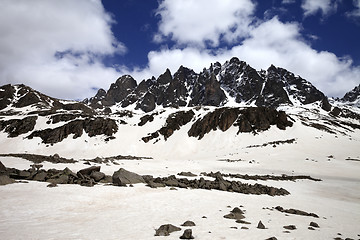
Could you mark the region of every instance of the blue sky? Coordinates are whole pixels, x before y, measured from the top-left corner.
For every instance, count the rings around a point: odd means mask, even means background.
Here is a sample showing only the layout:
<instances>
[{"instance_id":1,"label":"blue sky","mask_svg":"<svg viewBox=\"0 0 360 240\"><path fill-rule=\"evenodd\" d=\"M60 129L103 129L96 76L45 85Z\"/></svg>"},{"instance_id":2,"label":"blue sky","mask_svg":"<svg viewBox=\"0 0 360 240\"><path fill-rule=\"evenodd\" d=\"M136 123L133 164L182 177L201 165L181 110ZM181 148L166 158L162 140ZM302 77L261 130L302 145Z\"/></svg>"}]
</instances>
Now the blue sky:
<instances>
[{"instance_id":1,"label":"blue sky","mask_svg":"<svg viewBox=\"0 0 360 240\"><path fill-rule=\"evenodd\" d=\"M173 74L181 64L199 71L217 61L222 63L235 56L248 63L257 70L266 69L272 64L285 68L308 80L328 96L340 96L360 84L360 4L360 0L180 0L64 0L60 1L50 0L1 0L0 5L0 30L2 34L0 41L0 84L14 83L23 83L52 96L68 99L80 99L93 96L98 88L108 89L111 83L124 74L131 74L138 81L162 74L168 67Z\"/></svg>"}]
</instances>

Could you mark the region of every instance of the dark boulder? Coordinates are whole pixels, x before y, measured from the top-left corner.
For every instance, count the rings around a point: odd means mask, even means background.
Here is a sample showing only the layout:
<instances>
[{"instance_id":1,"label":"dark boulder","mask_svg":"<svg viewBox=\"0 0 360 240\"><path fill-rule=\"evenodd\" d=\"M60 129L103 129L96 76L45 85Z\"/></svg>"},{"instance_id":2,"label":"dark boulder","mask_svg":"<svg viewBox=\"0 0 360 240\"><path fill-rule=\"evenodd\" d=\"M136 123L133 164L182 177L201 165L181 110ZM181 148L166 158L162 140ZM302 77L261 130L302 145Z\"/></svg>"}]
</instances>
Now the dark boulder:
<instances>
[{"instance_id":1,"label":"dark boulder","mask_svg":"<svg viewBox=\"0 0 360 240\"><path fill-rule=\"evenodd\" d=\"M184 235L180 236L180 239L194 239L194 237L192 235L192 229L186 229L183 234Z\"/></svg>"},{"instance_id":2,"label":"dark boulder","mask_svg":"<svg viewBox=\"0 0 360 240\"><path fill-rule=\"evenodd\" d=\"M257 226L258 229L266 229L264 225L260 220Z\"/></svg>"},{"instance_id":3,"label":"dark boulder","mask_svg":"<svg viewBox=\"0 0 360 240\"><path fill-rule=\"evenodd\" d=\"M97 182L98 182L104 178L105 176L105 174L101 172L97 171L93 171L90 176L92 178Z\"/></svg>"},{"instance_id":4,"label":"dark boulder","mask_svg":"<svg viewBox=\"0 0 360 240\"><path fill-rule=\"evenodd\" d=\"M186 221L180 226L185 226L189 227L192 226L196 226L196 224L192 221L188 221L190 220Z\"/></svg>"},{"instance_id":5,"label":"dark boulder","mask_svg":"<svg viewBox=\"0 0 360 240\"><path fill-rule=\"evenodd\" d=\"M15 180L14 180L8 176L4 174L0 174L0 186L3 185L5 185L15 183Z\"/></svg>"},{"instance_id":6,"label":"dark boulder","mask_svg":"<svg viewBox=\"0 0 360 240\"><path fill-rule=\"evenodd\" d=\"M118 171L114 172L114 173L112 177L113 184L117 186L123 186L127 184L145 183L145 181L142 176L139 175L133 172L128 171L122 168L121 167Z\"/></svg>"},{"instance_id":7,"label":"dark boulder","mask_svg":"<svg viewBox=\"0 0 360 240\"><path fill-rule=\"evenodd\" d=\"M100 172L101 167L99 166L91 166L91 167L79 170L78 173L78 174L80 173L82 175L86 175L90 176L92 173L93 172Z\"/></svg>"},{"instance_id":8,"label":"dark boulder","mask_svg":"<svg viewBox=\"0 0 360 240\"><path fill-rule=\"evenodd\" d=\"M161 225L156 231L155 236L169 236L170 234L171 233L175 231L179 231L182 229L171 224L164 224L166 225Z\"/></svg>"}]
</instances>

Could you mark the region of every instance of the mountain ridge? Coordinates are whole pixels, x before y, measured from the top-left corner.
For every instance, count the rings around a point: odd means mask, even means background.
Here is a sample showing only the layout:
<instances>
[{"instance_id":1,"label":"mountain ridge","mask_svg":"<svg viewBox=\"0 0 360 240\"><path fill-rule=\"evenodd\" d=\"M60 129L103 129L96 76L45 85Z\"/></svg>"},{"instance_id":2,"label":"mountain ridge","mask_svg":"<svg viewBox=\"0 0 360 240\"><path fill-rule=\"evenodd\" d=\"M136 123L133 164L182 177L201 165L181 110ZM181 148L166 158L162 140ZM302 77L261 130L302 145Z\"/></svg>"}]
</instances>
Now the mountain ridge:
<instances>
[{"instance_id":1,"label":"mountain ridge","mask_svg":"<svg viewBox=\"0 0 360 240\"><path fill-rule=\"evenodd\" d=\"M136 80L129 75L124 75L117 79L115 83L111 84L109 90L99 89L96 95L89 99L85 99L83 102L94 108L104 108L116 105L123 107L134 105L134 109L140 109L145 112L149 112L153 110L158 106L167 107L189 107L202 105L207 106L215 106L219 107L224 106L230 101L240 104L252 106L278 107L283 104L294 105L300 105L312 103L320 101L323 109L327 111L331 109L327 96L306 80L292 73L285 69L272 65L266 70L257 71L245 62L233 57L231 60L227 61L222 65L218 62L211 64L209 68L205 68L202 72L196 73L191 69L182 66L172 75L169 68L157 78L153 77L150 79L144 80L137 84Z\"/></svg>"}]
</instances>

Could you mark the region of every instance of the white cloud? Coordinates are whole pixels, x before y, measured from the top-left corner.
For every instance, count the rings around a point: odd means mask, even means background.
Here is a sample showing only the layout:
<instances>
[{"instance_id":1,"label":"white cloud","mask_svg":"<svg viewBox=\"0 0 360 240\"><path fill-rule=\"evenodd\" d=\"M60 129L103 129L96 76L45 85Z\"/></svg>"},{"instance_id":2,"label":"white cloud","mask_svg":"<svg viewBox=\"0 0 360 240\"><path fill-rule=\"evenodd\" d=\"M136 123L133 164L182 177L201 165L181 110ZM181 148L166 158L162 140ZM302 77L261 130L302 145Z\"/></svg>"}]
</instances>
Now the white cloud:
<instances>
[{"instance_id":1,"label":"white cloud","mask_svg":"<svg viewBox=\"0 0 360 240\"><path fill-rule=\"evenodd\" d=\"M132 71L126 70L139 80L149 78L153 75L157 76L169 68L173 74L181 65L194 69L197 73L205 67L209 67L211 63L218 61L222 63L234 56L245 61L257 70L266 69L272 64L285 68L297 75L299 75L311 82L320 90L330 96L343 96L343 94L359 84L360 74L360 67L352 65L351 59L347 58L339 58L335 54L324 51L319 52L311 48L302 37L301 32L301 27L297 22L289 23L282 23L276 16L270 20L263 22L257 26L250 32L250 36L239 44L229 49L220 49L216 52L208 50L202 48L188 47L181 49L163 49L159 51L153 51L149 53L148 58L149 63L147 68L143 69L136 69Z\"/></svg>"},{"instance_id":2,"label":"white cloud","mask_svg":"<svg viewBox=\"0 0 360 240\"><path fill-rule=\"evenodd\" d=\"M165 38L170 38L180 44L191 44L204 46L206 41L212 46L218 46L220 41L233 42L240 38L248 35L251 19L249 16L253 14L256 5L250 0L224 0L220 1L216 0L165 0L160 3L157 13L161 18L159 25L159 33L154 38L155 41L160 42Z\"/></svg>"},{"instance_id":3,"label":"white cloud","mask_svg":"<svg viewBox=\"0 0 360 240\"><path fill-rule=\"evenodd\" d=\"M355 18L356 19L360 17L360 0L353 0L353 2L355 9L352 11L346 13L346 16L351 18Z\"/></svg>"},{"instance_id":4,"label":"white cloud","mask_svg":"<svg viewBox=\"0 0 360 240\"><path fill-rule=\"evenodd\" d=\"M313 15L315 15L319 10L324 17L337 9L337 3L332 0L303 0L302 4L301 6L304 12L305 17Z\"/></svg>"},{"instance_id":5,"label":"white cloud","mask_svg":"<svg viewBox=\"0 0 360 240\"><path fill-rule=\"evenodd\" d=\"M296 0L282 0L282 4L292 4L296 2Z\"/></svg>"},{"instance_id":6,"label":"white cloud","mask_svg":"<svg viewBox=\"0 0 360 240\"><path fill-rule=\"evenodd\" d=\"M107 68L101 64L102 58L107 55L122 54L126 51L125 45L116 40L111 30L111 26L114 22L110 15L105 12L100 0L64 0L60 1L50 0L35 0L31 1L23 0L1 0L0 5L0 29L1 33L0 44L0 83L23 83L52 96L66 98L79 99L90 95L91 87L97 87L101 81L113 81L119 74L113 69Z\"/></svg>"}]
</instances>

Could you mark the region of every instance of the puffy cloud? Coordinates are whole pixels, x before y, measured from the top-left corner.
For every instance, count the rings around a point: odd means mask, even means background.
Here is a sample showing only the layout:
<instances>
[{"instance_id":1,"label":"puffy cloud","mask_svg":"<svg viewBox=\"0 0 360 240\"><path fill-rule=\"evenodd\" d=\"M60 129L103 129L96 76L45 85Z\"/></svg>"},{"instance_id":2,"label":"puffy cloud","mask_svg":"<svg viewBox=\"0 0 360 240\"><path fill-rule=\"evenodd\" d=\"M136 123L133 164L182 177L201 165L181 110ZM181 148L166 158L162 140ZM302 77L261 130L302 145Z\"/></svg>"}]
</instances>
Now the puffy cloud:
<instances>
[{"instance_id":1,"label":"puffy cloud","mask_svg":"<svg viewBox=\"0 0 360 240\"><path fill-rule=\"evenodd\" d=\"M155 41L160 42L164 39L168 38L180 44L192 44L204 46L206 42L211 46L215 47L219 45L220 41L233 42L247 35L249 31L249 26L252 20L249 16L253 14L256 5L250 0L224 0L220 1L216 0L165 0L160 3L157 13L161 18L159 25L159 33L154 38Z\"/></svg>"},{"instance_id":2,"label":"puffy cloud","mask_svg":"<svg viewBox=\"0 0 360 240\"><path fill-rule=\"evenodd\" d=\"M346 16L351 18L355 18L356 21L359 17L360 19L360 0L353 0L353 2L355 9L352 11L346 13Z\"/></svg>"},{"instance_id":3,"label":"puffy cloud","mask_svg":"<svg viewBox=\"0 0 360 240\"><path fill-rule=\"evenodd\" d=\"M315 15L319 10L322 14L323 15L327 15L332 12L336 10L337 6L336 2L334 2L331 0L303 0L302 4L301 6L304 12L305 17L312 15Z\"/></svg>"},{"instance_id":4,"label":"puffy cloud","mask_svg":"<svg viewBox=\"0 0 360 240\"><path fill-rule=\"evenodd\" d=\"M52 96L65 98L80 99L90 95L91 87L97 87L101 81L112 81L119 75L114 69L105 67L101 62L105 55L122 54L126 52L126 47L115 38L111 30L111 24L115 23L110 15L105 12L100 0L65 0L61 1L49 0L35 0L31 1L23 0L2 0L0 4L0 28L1 32L0 45L0 84L11 83L23 83Z\"/></svg>"}]
</instances>

